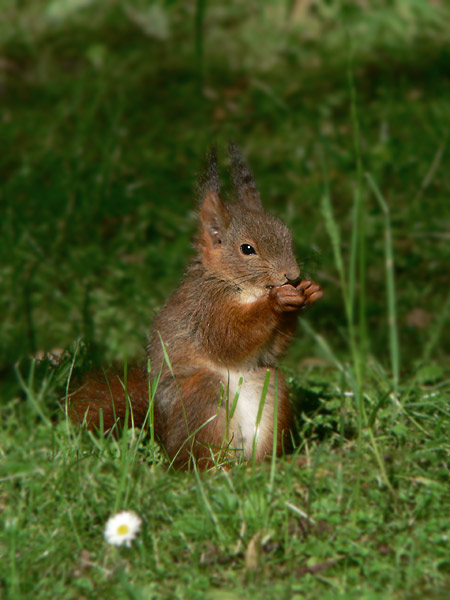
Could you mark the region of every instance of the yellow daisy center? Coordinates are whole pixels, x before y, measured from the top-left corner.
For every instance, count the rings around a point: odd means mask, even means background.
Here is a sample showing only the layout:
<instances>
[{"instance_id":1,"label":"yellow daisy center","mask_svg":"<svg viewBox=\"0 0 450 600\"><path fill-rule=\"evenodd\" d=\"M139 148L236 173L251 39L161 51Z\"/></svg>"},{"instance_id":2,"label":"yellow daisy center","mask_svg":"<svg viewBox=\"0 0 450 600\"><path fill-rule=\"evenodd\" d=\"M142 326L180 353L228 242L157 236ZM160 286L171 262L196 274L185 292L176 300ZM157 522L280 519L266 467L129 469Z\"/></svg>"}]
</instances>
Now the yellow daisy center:
<instances>
[{"instance_id":1,"label":"yellow daisy center","mask_svg":"<svg viewBox=\"0 0 450 600\"><path fill-rule=\"evenodd\" d=\"M129 531L129 526L126 524L121 524L117 529L117 534L122 536L127 534Z\"/></svg>"}]
</instances>

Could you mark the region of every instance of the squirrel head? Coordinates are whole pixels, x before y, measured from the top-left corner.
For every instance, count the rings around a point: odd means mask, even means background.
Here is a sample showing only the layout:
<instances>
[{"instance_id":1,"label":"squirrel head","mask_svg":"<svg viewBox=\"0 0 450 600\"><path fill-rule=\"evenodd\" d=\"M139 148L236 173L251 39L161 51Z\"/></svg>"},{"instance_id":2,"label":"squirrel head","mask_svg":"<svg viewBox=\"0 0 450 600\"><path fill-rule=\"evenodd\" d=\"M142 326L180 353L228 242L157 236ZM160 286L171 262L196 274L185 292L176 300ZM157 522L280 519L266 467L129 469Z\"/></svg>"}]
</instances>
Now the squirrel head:
<instances>
[{"instance_id":1,"label":"squirrel head","mask_svg":"<svg viewBox=\"0 0 450 600\"><path fill-rule=\"evenodd\" d=\"M201 261L206 270L233 285L240 293L243 301L251 301L267 293L273 287L297 281L301 273L294 255L292 237L288 228L277 219L265 212L250 170L236 147L230 143L231 172L235 190L236 200L231 203L225 203L221 197L216 154L214 150L210 152L207 173L201 186L200 225L200 234L198 242Z\"/></svg>"}]
</instances>

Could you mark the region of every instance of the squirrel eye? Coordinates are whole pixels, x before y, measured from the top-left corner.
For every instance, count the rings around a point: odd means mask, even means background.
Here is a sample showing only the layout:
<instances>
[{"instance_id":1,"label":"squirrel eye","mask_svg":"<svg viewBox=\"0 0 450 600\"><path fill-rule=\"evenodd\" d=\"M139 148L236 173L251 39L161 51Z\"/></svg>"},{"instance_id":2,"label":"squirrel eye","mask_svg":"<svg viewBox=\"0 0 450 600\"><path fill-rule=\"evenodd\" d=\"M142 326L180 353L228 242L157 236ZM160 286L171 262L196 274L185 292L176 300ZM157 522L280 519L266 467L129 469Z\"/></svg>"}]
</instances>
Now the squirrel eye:
<instances>
[{"instance_id":1,"label":"squirrel eye","mask_svg":"<svg viewBox=\"0 0 450 600\"><path fill-rule=\"evenodd\" d=\"M254 248L249 244L242 244L240 247L241 252L245 255L257 254Z\"/></svg>"}]
</instances>

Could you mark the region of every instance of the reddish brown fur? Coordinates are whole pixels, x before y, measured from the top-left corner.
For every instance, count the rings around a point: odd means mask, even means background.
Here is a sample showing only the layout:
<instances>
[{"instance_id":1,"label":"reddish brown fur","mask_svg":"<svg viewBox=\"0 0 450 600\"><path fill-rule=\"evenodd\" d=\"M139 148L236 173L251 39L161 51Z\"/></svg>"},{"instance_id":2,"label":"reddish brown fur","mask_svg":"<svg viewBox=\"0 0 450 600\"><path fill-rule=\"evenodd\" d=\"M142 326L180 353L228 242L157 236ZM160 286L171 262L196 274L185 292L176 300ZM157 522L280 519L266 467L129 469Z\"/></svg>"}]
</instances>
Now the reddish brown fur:
<instances>
[{"instance_id":1,"label":"reddish brown fur","mask_svg":"<svg viewBox=\"0 0 450 600\"><path fill-rule=\"evenodd\" d=\"M91 373L81 386L72 393L72 401L70 405L70 411L72 419L81 423L85 421L88 426L98 427L103 421L104 432L108 431L116 425L124 423L127 411L126 395L129 399L128 410L128 425L142 426L146 417L149 405L148 384L148 375L143 369L133 368L127 373L126 387L123 373L115 372L106 373L98 372Z\"/></svg>"},{"instance_id":2,"label":"reddish brown fur","mask_svg":"<svg viewBox=\"0 0 450 600\"><path fill-rule=\"evenodd\" d=\"M262 350L267 344L271 344L271 348L277 353L283 351L295 329L296 319L275 310L274 303L272 295L267 295L246 306L231 300L223 304L210 306L205 324L207 328L202 331L202 340L210 355L219 360L224 360L226 364L232 366L260 355ZM214 337L209 334L209 329L215 330Z\"/></svg>"},{"instance_id":3,"label":"reddish brown fur","mask_svg":"<svg viewBox=\"0 0 450 600\"><path fill-rule=\"evenodd\" d=\"M214 374L205 369L201 369L190 376L179 380L179 400L168 415L164 445L168 454L178 467L187 467L192 460L196 460L199 467L204 468L213 464L213 456L217 462L223 458L222 446L226 443L224 434L225 430L224 413L219 409L218 404L221 388L220 382Z\"/></svg>"},{"instance_id":4,"label":"reddish brown fur","mask_svg":"<svg viewBox=\"0 0 450 600\"><path fill-rule=\"evenodd\" d=\"M295 331L298 310L319 299L322 293L318 285L308 280L299 281L299 270L293 254L291 235L285 226L264 212L250 173L236 149L232 147L231 154L238 199L236 204L226 204L220 199L217 169L214 160L210 166L209 177L203 187L198 244L198 254L177 291L169 300L155 321L148 354L153 371L152 378L161 373L155 399L155 430L175 466L187 468L194 460L200 468L205 468L217 461L250 455L252 436L256 436L256 460L272 453L274 403L278 404L276 451L279 455L288 441L291 418L288 396L282 375L274 369L276 362L286 349ZM94 375L74 395L73 416L81 421L85 415L88 426L98 426L101 410L106 431L126 415L126 395L117 375L109 376L109 387L102 376ZM135 425L142 425L148 410L148 381L146 372L135 369L128 375L128 391ZM271 376L260 427L256 428L257 401L268 368ZM241 376L244 382L233 419L226 421ZM246 255L242 250L243 244L251 246L253 251ZM163 344L170 359L171 369L166 363ZM278 393L274 387L275 372L278 382Z\"/></svg>"}]
</instances>

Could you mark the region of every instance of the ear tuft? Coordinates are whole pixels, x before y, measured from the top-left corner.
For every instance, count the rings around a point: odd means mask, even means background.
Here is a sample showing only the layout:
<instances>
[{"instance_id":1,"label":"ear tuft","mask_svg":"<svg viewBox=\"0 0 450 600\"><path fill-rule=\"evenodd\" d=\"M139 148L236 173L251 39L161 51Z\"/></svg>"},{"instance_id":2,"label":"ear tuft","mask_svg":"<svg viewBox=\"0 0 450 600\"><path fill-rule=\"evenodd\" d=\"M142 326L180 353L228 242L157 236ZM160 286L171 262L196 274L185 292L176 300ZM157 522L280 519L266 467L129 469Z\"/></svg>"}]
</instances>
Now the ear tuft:
<instances>
[{"instance_id":1,"label":"ear tuft","mask_svg":"<svg viewBox=\"0 0 450 600\"><path fill-rule=\"evenodd\" d=\"M216 150L214 147L208 152L206 170L199 183L199 188L201 201L200 212L200 219L202 230L202 236L203 240L210 243L214 246L221 244L225 232L231 220L231 215L225 203L221 200L220 193L220 183Z\"/></svg>"},{"instance_id":2,"label":"ear tuft","mask_svg":"<svg viewBox=\"0 0 450 600\"><path fill-rule=\"evenodd\" d=\"M200 200L203 201L203 198L209 193L213 193L218 196L220 196L220 182L217 157L217 151L215 146L212 146L208 152L206 159L206 165L202 174L200 175L198 183L198 189Z\"/></svg>"},{"instance_id":3,"label":"ear tuft","mask_svg":"<svg viewBox=\"0 0 450 600\"><path fill-rule=\"evenodd\" d=\"M249 167L239 150L231 141L229 144L229 154L231 161L231 173L236 194L238 201L250 210L259 211L263 210L259 193L256 186L253 176Z\"/></svg>"}]
</instances>

